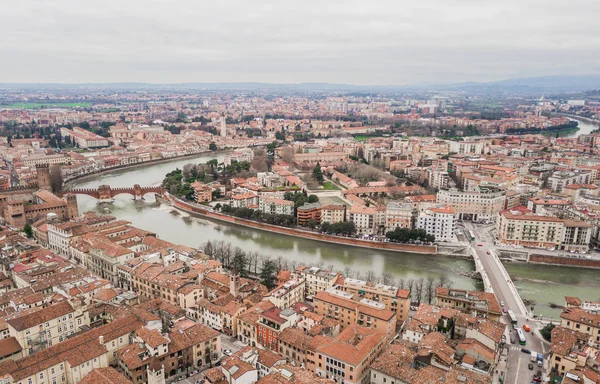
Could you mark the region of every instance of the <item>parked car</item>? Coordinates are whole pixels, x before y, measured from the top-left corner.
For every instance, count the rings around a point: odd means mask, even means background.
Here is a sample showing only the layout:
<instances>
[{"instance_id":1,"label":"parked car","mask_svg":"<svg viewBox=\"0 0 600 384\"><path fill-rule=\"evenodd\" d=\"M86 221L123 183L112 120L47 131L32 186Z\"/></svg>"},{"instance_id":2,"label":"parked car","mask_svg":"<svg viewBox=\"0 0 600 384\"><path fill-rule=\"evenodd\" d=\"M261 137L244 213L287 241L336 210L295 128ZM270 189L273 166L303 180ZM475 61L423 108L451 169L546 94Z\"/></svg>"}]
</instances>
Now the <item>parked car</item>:
<instances>
[{"instance_id":1,"label":"parked car","mask_svg":"<svg viewBox=\"0 0 600 384\"><path fill-rule=\"evenodd\" d=\"M533 364L531 363L529 363L528 366L529 370L533 370L534 368Z\"/></svg>"},{"instance_id":2,"label":"parked car","mask_svg":"<svg viewBox=\"0 0 600 384\"><path fill-rule=\"evenodd\" d=\"M230 356L232 355L232 351L227 349L223 351L223 354L227 355L225 356Z\"/></svg>"},{"instance_id":3,"label":"parked car","mask_svg":"<svg viewBox=\"0 0 600 384\"><path fill-rule=\"evenodd\" d=\"M502 311L503 313L507 313L506 307L505 309L503 306Z\"/></svg>"},{"instance_id":4,"label":"parked car","mask_svg":"<svg viewBox=\"0 0 600 384\"><path fill-rule=\"evenodd\" d=\"M500 301L500 304L503 308L504 306L504 302L502 301Z\"/></svg>"},{"instance_id":5,"label":"parked car","mask_svg":"<svg viewBox=\"0 0 600 384\"><path fill-rule=\"evenodd\" d=\"M480 244L477 245L480 247L482 247L484 245L480 243Z\"/></svg>"},{"instance_id":6,"label":"parked car","mask_svg":"<svg viewBox=\"0 0 600 384\"><path fill-rule=\"evenodd\" d=\"M530 354L531 352L529 349L523 348L521 350L523 353Z\"/></svg>"}]
</instances>

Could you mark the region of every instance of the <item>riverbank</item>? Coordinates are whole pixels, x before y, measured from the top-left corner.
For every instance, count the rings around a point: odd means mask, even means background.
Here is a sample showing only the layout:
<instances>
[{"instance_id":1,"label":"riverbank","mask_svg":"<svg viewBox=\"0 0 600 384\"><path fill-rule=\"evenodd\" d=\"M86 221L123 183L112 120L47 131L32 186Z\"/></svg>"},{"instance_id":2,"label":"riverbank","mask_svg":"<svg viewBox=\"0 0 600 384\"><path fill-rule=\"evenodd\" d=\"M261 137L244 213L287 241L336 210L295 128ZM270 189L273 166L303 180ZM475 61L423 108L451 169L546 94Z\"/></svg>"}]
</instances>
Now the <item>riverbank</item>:
<instances>
[{"instance_id":1,"label":"riverbank","mask_svg":"<svg viewBox=\"0 0 600 384\"><path fill-rule=\"evenodd\" d=\"M556 115L569 118L575 120L579 120L588 123L596 125L600 128L600 120L597 120L589 118L576 115L569 114L563 113L557 113Z\"/></svg>"},{"instance_id":2,"label":"riverbank","mask_svg":"<svg viewBox=\"0 0 600 384\"><path fill-rule=\"evenodd\" d=\"M202 156L206 156L208 154L213 154L216 156L229 151L204 151L201 152L179 156L151 160L137 163L120 165L82 174L71 177L64 180L64 187L68 187L73 181L84 181L88 179L93 178L106 173L117 171L133 169L158 164L178 161L186 158L190 158Z\"/></svg>"},{"instance_id":3,"label":"riverbank","mask_svg":"<svg viewBox=\"0 0 600 384\"><path fill-rule=\"evenodd\" d=\"M409 253L437 255L437 246L431 246L380 242L335 236L292 228L281 227L273 225L235 217L212 211L206 208L185 202L167 193L162 198L167 204L188 213L208 217L220 221L239 225L269 232L335 244L339 244L357 247L390 251Z\"/></svg>"}]
</instances>

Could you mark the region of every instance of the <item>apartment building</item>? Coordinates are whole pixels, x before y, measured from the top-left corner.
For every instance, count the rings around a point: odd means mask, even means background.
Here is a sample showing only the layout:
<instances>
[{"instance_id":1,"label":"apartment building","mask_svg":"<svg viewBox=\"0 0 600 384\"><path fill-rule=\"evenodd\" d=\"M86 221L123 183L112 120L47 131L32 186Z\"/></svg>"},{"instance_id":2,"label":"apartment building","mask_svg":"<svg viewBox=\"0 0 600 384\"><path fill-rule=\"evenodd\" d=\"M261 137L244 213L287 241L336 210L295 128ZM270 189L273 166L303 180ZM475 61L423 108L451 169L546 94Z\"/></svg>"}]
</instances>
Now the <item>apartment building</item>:
<instances>
[{"instance_id":1,"label":"apartment building","mask_svg":"<svg viewBox=\"0 0 600 384\"><path fill-rule=\"evenodd\" d=\"M302 275L293 274L292 278L270 292L263 299L269 300L277 307L282 309L291 307L293 304L304 302L306 287L306 278Z\"/></svg>"},{"instance_id":2,"label":"apartment building","mask_svg":"<svg viewBox=\"0 0 600 384\"><path fill-rule=\"evenodd\" d=\"M261 196L259 199L259 210L263 212L263 213L285 215L294 215L294 202L282 199Z\"/></svg>"},{"instance_id":3,"label":"apartment building","mask_svg":"<svg viewBox=\"0 0 600 384\"><path fill-rule=\"evenodd\" d=\"M193 285L193 281L198 277L193 273L183 273L185 266L182 262L177 262L167 266L157 263L141 262L131 268L130 272L131 285L131 289L139 294L152 299L159 298L174 305L180 306L181 296L185 294L180 290L188 285ZM197 289L191 291L191 298L199 296L200 287L194 286ZM190 299L186 306L195 303Z\"/></svg>"},{"instance_id":4,"label":"apartment building","mask_svg":"<svg viewBox=\"0 0 600 384\"><path fill-rule=\"evenodd\" d=\"M450 242L454 240L454 234L456 210L450 206L441 206L437 207L432 207L419 212L416 228L425 230L428 234L435 236L435 241L441 241Z\"/></svg>"},{"instance_id":5,"label":"apartment building","mask_svg":"<svg viewBox=\"0 0 600 384\"><path fill-rule=\"evenodd\" d=\"M458 310L450 308L441 308L437 306L422 303L419 306L415 314L405 327L405 331L402 335L402 339L418 345L424 337L431 332L437 332L439 324L445 327L450 327L450 325L459 314Z\"/></svg>"},{"instance_id":6,"label":"apartment building","mask_svg":"<svg viewBox=\"0 0 600 384\"><path fill-rule=\"evenodd\" d=\"M386 310L396 313L397 321L402 322L408 318L410 307L410 291L393 286L368 282L361 280L349 278L344 278L343 281L338 280L339 284L335 288L344 292L349 293L359 298L363 298L383 304Z\"/></svg>"},{"instance_id":7,"label":"apartment building","mask_svg":"<svg viewBox=\"0 0 600 384\"><path fill-rule=\"evenodd\" d=\"M194 191L194 199L197 203L210 202L212 201L212 195L213 191L211 187L205 184L195 181L191 185Z\"/></svg>"},{"instance_id":8,"label":"apartment building","mask_svg":"<svg viewBox=\"0 0 600 384\"><path fill-rule=\"evenodd\" d=\"M110 323L72 337L62 342L51 346L34 354L15 361L10 360L0 363L0 378L4 383L27 384L39 384L58 383L75 384L79 382L94 369L107 367L116 361L116 351L123 346L130 344L130 335L144 324L134 316L126 316Z\"/></svg>"},{"instance_id":9,"label":"apartment building","mask_svg":"<svg viewBox=\"0 0 600 384\"><path fill-rule=\"evenodd\" d=\"M308 297L312 298L318 292L327 290L331 288L335 285L337 280L340 275L336 272L323 270L317 267L311 267L309 268L302 268L301 273L305 279L305 292L307 299Z\"/></svg>"},{"instance_id":10,"label":"apartment building","mask_svg":"<svg viewBox=\"0 0 600 384\"><path fill-rule=\"evenodd\" d=\"M318 202L314 203L307 203L297 208L297 221L298 225L304 225L310 221L313 220L320 224L321 220L321 204Z\"/></svg>"},{"instance_id":11,"label":"apartment building","mask_svg":"<svg viewBox=\"0 0 600 384\"><path fill-rule=\"evenodd\" d=\"M330 204L331 205L322 206L320 214L321 215L320 220L320 224L327 222L332 224L345 221L346 212L346 208L344 205L340 205Z\"/></svg>"},{"instance_id":12,"label":"apartment building","mask_svg":"<svg viewBox=\"0 0 600 384\"><path fill-rule=\"evenodd\" d=\"M447 141L448 145L448 152L452 152L456 154L474 154L476 155L483 154L485 145L485 142L477 141Z\"/></svg>"},{"instance_id":13,"label":"apartment building","mask_svg":"<svg viewBox=\"0 0 600 384\"><path fill-rule=\"evenodd\" d=\"M592 180L592 171L590 170L577 169L572 171L555 171L548 179L548 186L551 188L553 192L562 193L564 189L567 185L574 184L591 184Z\"/></svg>"},{"instance_id":14,"label":"apartment building","mask_svg":"<svg viewBox=\"0 0 600 384\"><path fill-rule=\"evenodd\" d=\"M359 204L355 204L350 208L349 212L348 221L353 222L356 228L356 233L362 235L371 235L376 233L377 228L376 221L377 209L373 207L369 207Z\"/></svg>"},{"instance_id":15,"label":"apartment building","mask_svg":"<svg viewBox=\"0 0 600 384\"><path fill-rule=\"evenodd\" d=\"M61 135L63 138L69 136L73 142L79 146L79 148L91 148L108 147L109 143L108 139L81 128L75 126L72 130L65 128L61 128Z\"/></svg>"},{"instance_id":16,"label":"apartment building","mask_svg":"<svg viewBox=\"0 0 600 384\"><path fill-rule=\"evenodd\" d=\"M96 233L87 234L82 240L89 246L89 252L86 266L89 271L96 274L104 279L109 280L113 286L119 286L119 266L125 263L126 261L134 258L134 252L131 250L111 241L106 237Z\"/></svg>"},{"instance_id":17,"label":"apartment building","mask_svg":"<svg viewBox=\"0 0 600 384\"><path fill-rule=\"evenodd\" d=\"M450 182L450 176L447 170L433 169L427 169L427 178L429 186L437 190L441 189L445 189L449 188Z\"/></svg>"},{"instance_id":18,"label":"apartment building","mask_svg":"<svg viewBox=\"0 0 600 384\"><path fill-rule=\"evenodd\" d=\"M586 333L581 332L559 326L552 329L552 334L549 361L550 366L560 375L564 375L568 371L585 368L589 353L588 341L590 336Z\"/></svg>"},{"instance_id":19,"label":"apartment building","mask_svg":"<svg viewBox=\"0 0 600 384\"><path fill-rule=\"evenodd\" d=\"M273 303L269 301L261 301L248 309L237 317L237 339L250 346L254 347L258 344L257 337L257 322L259 321L261 314L265 311L275 307Z\"/></svg>"},{"instance_id":20,"label":"apartment building","mask_svg":"<svg viewBox=\"0 0 600 384\"><path fill-rule=\"evenodd\" d=\"M35 308L12 316L6 320L8 327L10 336L15 337L23 349L23 356L29 355L57 344L66 340L68 336L80 331L82 327L89 326L89 315L80 309L74 309L69 302L66 301L43 308Z\"/></svg>"},{"instance_id":21,"label":"apartment building","mask_svg":"<svg viewBox=\"0 0 600 384\"><path fill-rule=\"evenodd\" d=\"M501 308L494 293L488 292L475 292L464 290L439 287L436 290L436 298L435 305L441 307L452 308L475 314L479 316L485 317L495 321L499 321L502 314Z\"/></svg>"},{"instance_id":22,"label":"apartment building","mask_svg":"<svg viewBox=\"0 0 600 384\"><path fill-rule=\"evenodd\" d=\"M277 307L273 307L273 308L266 310L259 315L259 319L256 324L257 334L257 343L270 350L275 351L279 351L279 335L283 330L296 324L298 320L298 316L294 309L291 308L281 309Z\"/></svg>"},{"instance_id":23,"label":"apartment building","mask_svg":"<svg viewBox=\"0 0 600 384\"><path fill-rule=\"evenodd\" d=\"M585 222L556 218L558 217L536 215L526 212L515 210L501 212L497 226L498 240L504 244L514 244L529 247L539 247L581 252L588 251L591 240L593 229L591 224Z\"/></svg>"},{"instance_id":24,"label":"apartment building","mask_svg":"<svg viewBox=\"0 0 600 384\"><path fill-rule=\"evenodd\" d=\"M386 335L386 337L391 337L395 332L396 328L397 316L395 312L388 310L384 304L364 298L355 298L353 294L332 288L326 291L319 292L315 295L314 302L314 312L324 316L328 316L340 321L341 330L356 324L364 327L369 328Z\"/></svg>"},{"instance_id":25,"label":"apartment building","mask_svg":"<svg viewBox=\"0 0 600 384\"><path fill-rule=\"evenodd\" d=\"M456 210L458 220L496 220L497 214L504 209L505 199L505 192L492 189L488 189L480 188L480 190L475 192L467 191L461 192L456 189L440 190L437 194L437 202L439 205L450 206Z\"/></svg>"},{"instance_id":26,"label":"apartment building","mask_svg":"<svg viewBox=\"0 0 600 384\"><path fill-rule=\"evenodd\" d=\"M331 379L338 383L349 384L369 383L371 366L386 346L386 336L372 329L356 325L350 325L336 337L320 336L315 337L313 343L315 350L308 359L307 369L322 377Z\"/></svg>"},{"instance_id":27,"label":"apartment building","mask_svg":"<svg viewBox=\"0 0 600 384\"><path fill-rule=\"evenodd\" d=\"M600 348L600 315L588 312L581 308L575 307L566 307L560 315L561 319L561 326L570 330L581 332L589 335L590 344Z\"/></svg>"},{"instance_id":28,"label":"apartment building","mask_svg":"<svg viewBox=\"0 0 600 384\"><path fill-rule=\"evenodd\" d=\"M386 205L385 218L385 232L392 231L396 228L413 228L414 214L415 211L412 203L407 203L391 201Z\"/></svg>"},{"instance_id":29,"label":"apartment building","mask_svg":"<svg viewBox=\"0 0 600 384\"><path fill-rule=\"evenodd\" d=\"M258 195L253 193L245 193L243 194L236 194L231 196L230 205L234 208L254 208L258 207Z\"/></svg>"}]
</instances>

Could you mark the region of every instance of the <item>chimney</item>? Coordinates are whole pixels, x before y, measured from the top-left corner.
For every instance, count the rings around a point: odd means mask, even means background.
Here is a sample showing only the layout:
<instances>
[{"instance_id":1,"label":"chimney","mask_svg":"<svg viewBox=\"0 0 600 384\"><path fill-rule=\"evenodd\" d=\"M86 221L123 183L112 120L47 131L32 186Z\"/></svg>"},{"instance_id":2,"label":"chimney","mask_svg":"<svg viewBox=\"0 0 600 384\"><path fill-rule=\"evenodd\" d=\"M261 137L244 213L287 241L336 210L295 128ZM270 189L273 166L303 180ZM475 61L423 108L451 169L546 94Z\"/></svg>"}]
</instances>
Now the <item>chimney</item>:
<instances>
[{"instance_id":1,"label":"chimney","mask_svg":"<svg viewBox=\"0 0 600 384\"><path fill-rule=\"evenodd\" d=\"M100 345L104 345L104 336L102 335L100 336L99 337L99 343Z\"/></svg>"}]
</instances>

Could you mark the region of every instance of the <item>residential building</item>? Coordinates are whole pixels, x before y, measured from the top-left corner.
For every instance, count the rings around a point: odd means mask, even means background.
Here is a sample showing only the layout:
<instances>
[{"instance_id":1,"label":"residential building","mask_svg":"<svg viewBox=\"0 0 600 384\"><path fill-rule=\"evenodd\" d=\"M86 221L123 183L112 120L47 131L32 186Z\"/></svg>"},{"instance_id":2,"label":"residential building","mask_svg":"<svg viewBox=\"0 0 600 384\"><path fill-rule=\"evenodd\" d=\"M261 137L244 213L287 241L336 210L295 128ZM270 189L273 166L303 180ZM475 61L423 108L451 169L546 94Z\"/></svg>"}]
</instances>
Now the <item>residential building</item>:
<instances>
[{"instance_id":1,"label":"residential building","mask_svg":"<svg viewBox=\"0 0 600 384\"><path fill-rule=\"evenodd\" d=\"M306 296L311 298L318 292L327 290L333 287L340 276L338 273L321 269L317 267L312 267L308 268L303 268L301 272L305 279L305 290Z\"/></svg>"},{"instance_id":2,"label":"residential building","mask_svg":"<svg viewBox=\"0 0 600 384\"><path fill-rule=\"evenodd\" d=\"M400 322L407 320L410 308L410 291L393 286L382 284L373 283L357 279L348 278L338 279L338 284L335 288L342 291L356 296L354 297L365 298L383 304L386 309L396 313L397 321Z\"/></svg>"},{"instance_id":3,"label":"residential building","mask_svg":"<svg viewBox=\"0 0 600 384\"><path fill-rule=\"evenodd\" d=\"M452 308L467 312L477 316L482 316L498 322L502 315L502 310L494 293L490 292L478 292L440 287L435 289L436 297L435 305L447 308Z\"/></svg>"},{"instance_id":4,"label":"residential building","mask_svg":"<svg viewBox=\"0 0 600 384\"><path fill-rule=\"evenodd\" d=\"M396 228L406 228L410 229L413 228L414 216L414 209L413 204L400 202L391 201L386 205L385 218L385 232L392 231Z\"/></svg>"},{"instance_id":5,"label":"residential building","mask_svg":"<svg viewBox=\"0 0 600 384\"><path fill-rule=\"evenodd\" d=\"M496 220L497 214L504 209L505 197L505 192L492 189L481 189L476 192L472 192L468 191L462 192L456 189L444 190L440 190L437 194L437 203L446 206L450 206L454 208L457 213L457 220Z\"/></svg>"},{"instance_id":6,"label":"residential building","mask_svg":"<svg viewBox=\"0 0 600 384\"><path fill-rule=\"evenodd\" d=\"M354 204L349 211L348 221L353 222L356 228L356 233L362 235L371 235L376 233L377 226L376 225L376 219L377 209L373 207L367 207L363 205L358 204Z\"/></svg>"},{"instance_id":7,"label":"residential building","mask_svg":"<svg viewBox=\"0 0 600 384\"><path fill-rule=\"evenodd\" d=\"M313 220L320 224L321 220L321 204L318 202L314 203L307 203L297 208L297 221L298 225L304 225L310 221Z\"/></svg>"},{"instance_id":8,"label":"residential building","mask_svg":"<svg viewBox=\"0 0 600 384\"><path fill-rule=\"evenodd\" d=\"M321 207L320 218L320 224L327 222L332 224L345 221L346 210L346 206L340 205L331 204L327 205Z\"/></svg>"},{"instance_id":9,"label":"residential building","mask_svg":"<svg viewBox=\"0 0 600 384\"><path fill-rule=\"evenodd\" d=\"M265 213L271 214L286 215L294 215L294 202L282 199L261 196L259 199L259 210Z\"/></svg>"},{"instance_id":10,"label":"residential building","mask_svg":"<svg viewBox=\"0 0 600 384\"><path fill-rule=\"evenodd\" d=\"M6 319L10 335L16 339L23 348L23 356L35 353L41 350L64 341L70 336L80 331L85 327L89 326L89 315L80 309L75 309L67 301L41 308L35 308L12 316Z\"/></svg>"},{"instance_id":11,"label":"residential building","mask_svg":"<svg viewBox=\"0 0 600 384\"><path fill-rule=\"evenodd\" d=\"M454 240L454 227L456 212L452 206L440 206L438 207L432 207L419 212L418 220L416 228L425 230L429 235L433 235L435 237L435 241L439 241L450 242Z\"/></svg>"},{"instance_id":12,"label":"residential building","mask_svg":"<svg viewBox=\"0 0 600 384\"><path fill-rule=\"evenodd\" d=\"M340 321L341 330L356 324L367 328L371 328L377 332L382 333L387 337L391 337L395 333L397 318L396 313L386 308L385 304L364 298L355 298L353 294L332 288L326 291L322 291L317 293L314 298L314 312L324 316L328 316Z\"/></svg>"}]
</instances>

